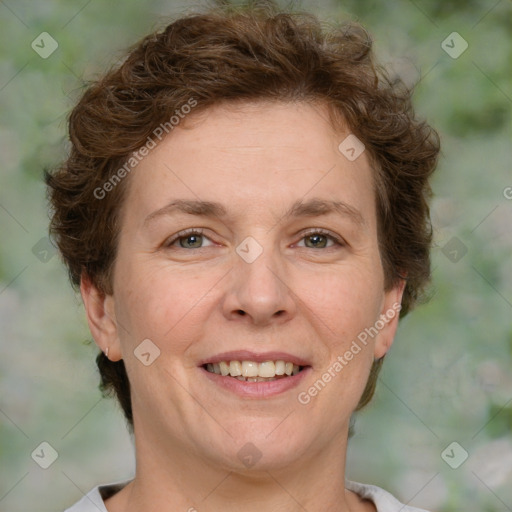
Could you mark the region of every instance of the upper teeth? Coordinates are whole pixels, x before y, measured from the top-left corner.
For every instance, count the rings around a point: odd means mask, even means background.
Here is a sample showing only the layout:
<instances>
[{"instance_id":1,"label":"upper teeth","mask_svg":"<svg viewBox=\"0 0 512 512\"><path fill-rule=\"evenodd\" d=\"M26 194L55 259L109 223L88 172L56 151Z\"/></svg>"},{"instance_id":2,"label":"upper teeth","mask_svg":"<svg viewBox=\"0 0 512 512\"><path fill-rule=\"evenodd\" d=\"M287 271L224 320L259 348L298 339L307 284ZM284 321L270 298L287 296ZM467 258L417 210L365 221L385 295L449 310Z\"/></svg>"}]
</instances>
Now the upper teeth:
<instances>
[{"instance_id":1,"label":"upper teeth","mask_svg":"<svg viewBox=\"0 0 512 512\"><path fill-rule=\"evenodd\" d=\"M284 375L296 375L299 371L299 366L292 363L281 360L273 361L267 361L259 363L252 361L241 361L222 361L218 363L207 363L207 371L222 375L235 377L239 376L246 377L265 377L269 378Z\"/></svg>"}]
</instances>

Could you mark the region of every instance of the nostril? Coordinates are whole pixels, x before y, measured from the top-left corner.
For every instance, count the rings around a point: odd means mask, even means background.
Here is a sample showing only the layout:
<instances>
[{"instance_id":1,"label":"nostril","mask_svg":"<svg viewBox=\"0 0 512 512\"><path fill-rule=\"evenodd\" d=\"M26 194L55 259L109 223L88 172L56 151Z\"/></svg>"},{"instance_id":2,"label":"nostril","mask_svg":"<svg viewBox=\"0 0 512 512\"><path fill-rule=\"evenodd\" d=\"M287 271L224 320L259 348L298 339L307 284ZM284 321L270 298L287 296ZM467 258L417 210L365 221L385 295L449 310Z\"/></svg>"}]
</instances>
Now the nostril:
<instances>
[{"instance_id":1,"label":"nostril","mask_svg":"<svg viewBox=\"0 0 512 512\"><path fill-rule=\"evenodd\" d=\"M239 310L237 311L241 316L242 314L242 316L246 314L243 310Z\"/></svg>"}]
</instances>

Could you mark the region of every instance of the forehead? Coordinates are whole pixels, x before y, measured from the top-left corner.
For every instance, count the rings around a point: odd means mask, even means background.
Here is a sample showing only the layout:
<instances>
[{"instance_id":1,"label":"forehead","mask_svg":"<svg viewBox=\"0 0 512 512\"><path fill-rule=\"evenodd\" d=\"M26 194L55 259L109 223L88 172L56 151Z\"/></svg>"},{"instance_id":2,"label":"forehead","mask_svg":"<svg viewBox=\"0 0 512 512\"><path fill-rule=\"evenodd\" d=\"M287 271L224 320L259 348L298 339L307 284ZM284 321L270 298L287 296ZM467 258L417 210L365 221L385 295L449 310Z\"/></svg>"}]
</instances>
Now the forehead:
<instances>
[{"instance_id":1,"label":"forehead","mask_svg":"<svg viewBox=\"0 0 512 512\"><path fill-rule=\"evenodd\" d=\"M368 160L364 152L355 160L348 159L338 147L350 134L349 130L334 130L329 121L327 106L302 103L259 102L236 105L218 105L186 118L142 160L131 173L125 211L145 217L157 208L177 199L225 202L228 210L233 209L242 215L250 212L279 214L283 202L287 208L299 199L317 198L346 201L371 216L373 201L373 180Z\"/></svg>"}]
</instances>

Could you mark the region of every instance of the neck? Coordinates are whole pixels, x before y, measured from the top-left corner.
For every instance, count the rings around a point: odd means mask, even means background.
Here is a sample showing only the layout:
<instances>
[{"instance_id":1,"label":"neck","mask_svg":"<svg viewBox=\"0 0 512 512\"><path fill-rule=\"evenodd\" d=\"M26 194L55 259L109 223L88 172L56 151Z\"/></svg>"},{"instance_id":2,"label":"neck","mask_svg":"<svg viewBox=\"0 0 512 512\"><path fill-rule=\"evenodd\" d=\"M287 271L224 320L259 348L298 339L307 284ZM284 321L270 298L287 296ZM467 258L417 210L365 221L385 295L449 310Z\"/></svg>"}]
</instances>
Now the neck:
<instances>
[{"instance_id":1,"label":"neck","mask_svg":"<svg viewBox=\"0 0 512 512\"><path fill-rule=\"evenodd\" d=\"M177 510L209 512L220 511L227 512L273 510L320 512L350 512L355 499L344 490L347 432L343 432L327 446L307 458L303 457L285 466L256 471L250 469L243 471L223 468L201 459L197 455L174 446L171 450L163 449L161 444L150 442L141 436L136 436L137 467L135 479L121 491L106 502L108 512L126 511L157 510L161 512L173 512ZM147 449L158 445L158 449Z\"/></svg>"}]
</instances>

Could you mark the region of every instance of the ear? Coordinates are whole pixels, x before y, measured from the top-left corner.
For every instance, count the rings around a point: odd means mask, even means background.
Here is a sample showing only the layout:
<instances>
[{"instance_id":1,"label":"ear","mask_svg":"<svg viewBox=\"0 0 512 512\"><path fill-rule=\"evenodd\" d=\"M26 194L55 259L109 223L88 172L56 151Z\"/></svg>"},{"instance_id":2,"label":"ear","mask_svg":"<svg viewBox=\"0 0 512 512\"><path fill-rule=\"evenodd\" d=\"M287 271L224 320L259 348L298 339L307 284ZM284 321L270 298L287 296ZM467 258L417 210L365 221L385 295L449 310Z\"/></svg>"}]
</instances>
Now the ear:
<instances>
[{"instance_id":1,"label":"ear","mask_svg":"<svg viewBox=\"0 0 512 512\"><path fill-rule=\"evenodd\" d=\"M99 348L105 353L108 348L108 358L112 361L118 361L122 359L115 315L115 304L113 295L107 295L98 289L91 281L87 275L82 274L80 286L81 295L85 307L89 328L94 339Z\"/></svg>"},{"instance_id":2,"label":"ear","mask_svg":"<svg viewBox=\"0 0 512 512\"><path fill-rule=\"evenodd\" d=\"M385 355L391 347L397 330L402 298L406 282L405 280L400 280L395 287L386 292L379 319L376 323L376 326L382 326L379 331L375 341L374 350L374 358L379 359Z\"/></svg>"}]
</instances>

